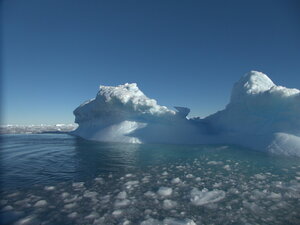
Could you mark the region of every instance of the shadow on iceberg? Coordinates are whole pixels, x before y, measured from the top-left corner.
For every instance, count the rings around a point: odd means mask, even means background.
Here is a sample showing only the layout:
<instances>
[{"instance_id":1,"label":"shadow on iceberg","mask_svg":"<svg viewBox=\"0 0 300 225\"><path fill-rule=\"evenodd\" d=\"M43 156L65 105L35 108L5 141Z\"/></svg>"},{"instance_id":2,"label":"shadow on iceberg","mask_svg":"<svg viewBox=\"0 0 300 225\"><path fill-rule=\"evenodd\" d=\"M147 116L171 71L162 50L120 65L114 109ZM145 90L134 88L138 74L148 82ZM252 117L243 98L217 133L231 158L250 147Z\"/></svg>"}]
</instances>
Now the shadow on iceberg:
<instances>
[{"instance_id":1,"label":"shadow on iceberg","mask_svg":"<svg viewBox=\"0 0 300 225\"><path fill-rule=\"evenodd\" d=\"M174 107L178 111L171 110L164 106L158 105L156 101L147 97L139 89L135 83L116 86L101 86L96 98L87 101L74 110L75 121L79 126L72 134L91 140L109 142L138 143L159 143L182 144L230 144L239 145L256 150L288 155L300 156L300 91L296 89L291 89L275 85L268 76L260 72L252 71L244 76L234 85L229 103L225 109L203 119L197 118L187 118L190 109L183 107Z\"/></svg>"}]
</instances>

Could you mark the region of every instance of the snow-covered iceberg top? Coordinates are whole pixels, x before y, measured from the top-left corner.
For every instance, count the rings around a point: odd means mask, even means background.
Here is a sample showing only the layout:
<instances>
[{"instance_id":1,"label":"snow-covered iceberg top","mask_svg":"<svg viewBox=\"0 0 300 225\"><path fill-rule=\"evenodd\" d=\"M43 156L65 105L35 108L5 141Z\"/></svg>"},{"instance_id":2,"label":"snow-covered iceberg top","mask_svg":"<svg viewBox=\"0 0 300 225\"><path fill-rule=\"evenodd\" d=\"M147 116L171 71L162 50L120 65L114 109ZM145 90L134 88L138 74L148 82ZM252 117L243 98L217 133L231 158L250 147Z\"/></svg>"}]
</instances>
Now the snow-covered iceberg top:
<instances>
[{"instance_id":1,"label":"snow-covered iceberg top","mask_svg":"<svg viewBox=\"0 0 300 225\"><path fill-rule=\"evenodd\" d=\"M75 122L79 123L91 121L95 122L100 119L102 123L111 123L117 121L122 121L126 119L133 118L143 120L143 119L158 118L166 117L174 115L176 113L173 111L168 109L167 107L158 105L156 101L145 96L143 92L139 90L136 83L129 84L127 83L116 87L110 86L100 86L100 89L95 99L92 99L84 103L77 108L74 112L75 118L76 116ZM108 120L106 119L111 118Z\"/></svg>"},{"instance_id":2,"label":"snow-covered iceberg top","mask_svg":"<svg viewBox=\"0 0 300 225\"><path fill-rule=\"evenodd\" d=\"M73 134L87 139L101 141L139 143L174 143L203 144L237 144L257 150L300 156L300 91L296 89L291 89L275 85L269 77L261 72L251 71L244 76L234 85L229 103L225 109L203 119L195 118L187 119L190 108L175 106L176 111L171 110L164 106L160 106L154 99L150 99L139 89L135 83L116 86L101 86L96 98L87 101L74 110L75 122L80 125Z\"/></svg>"}]
</instances>

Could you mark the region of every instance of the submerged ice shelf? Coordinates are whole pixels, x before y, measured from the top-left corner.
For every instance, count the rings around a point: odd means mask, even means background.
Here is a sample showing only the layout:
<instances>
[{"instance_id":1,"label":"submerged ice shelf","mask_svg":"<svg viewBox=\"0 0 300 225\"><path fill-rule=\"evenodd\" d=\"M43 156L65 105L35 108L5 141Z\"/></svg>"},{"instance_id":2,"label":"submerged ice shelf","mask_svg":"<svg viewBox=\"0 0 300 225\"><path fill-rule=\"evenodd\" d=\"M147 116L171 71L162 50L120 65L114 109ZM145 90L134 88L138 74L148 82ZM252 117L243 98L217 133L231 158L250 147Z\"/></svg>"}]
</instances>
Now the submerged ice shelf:
<instances>
[{"instance_id":1,"label":"submerged ice shelf","mask_svg":"<svg viewBox=\"0 0 300 225\"><path fill-rule=\"evenodd\" d=\"M136 84L126 84L115 87L107 86L100 86L100 90L95 98L84 103L74 110L75 122L79 125L73 134L89 140L112 142L141 143L205 144L232 144L239 145L256 150L295 156L300 156L300 91L296 89L291 89L275 85L269 77L261 72L251 71L244 76L234 85L229 103L225 109L203 119L197 118L186 118L190 110L184 107L175 107L176 111L171 110L164 106L158 105L156 101L147 97L139 89Z\"/></svg>"}]
</instances>

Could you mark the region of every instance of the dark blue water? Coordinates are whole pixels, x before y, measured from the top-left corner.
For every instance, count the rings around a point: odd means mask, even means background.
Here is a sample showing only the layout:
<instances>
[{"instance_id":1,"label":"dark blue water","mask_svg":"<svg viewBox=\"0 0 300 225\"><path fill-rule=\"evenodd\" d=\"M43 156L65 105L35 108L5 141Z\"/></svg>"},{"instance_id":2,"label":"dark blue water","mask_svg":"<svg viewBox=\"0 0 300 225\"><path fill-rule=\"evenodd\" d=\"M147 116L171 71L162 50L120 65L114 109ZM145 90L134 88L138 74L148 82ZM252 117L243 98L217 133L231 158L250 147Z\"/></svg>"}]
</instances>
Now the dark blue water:
<instances>
[{"instance_id":1,"label":"dark blue water","mask_svg":"<svg viewBox=\"0 0 300 225\"><path fill-rule=\"evenodd\" d=\"M170 145L145 145L91 142L64 134L33 134L29 135L3 135L1 147L1 218L3 224L167 224L300 224L300 159L291 158L250 151L236 146Z\"/></svg>"}]
</instances>

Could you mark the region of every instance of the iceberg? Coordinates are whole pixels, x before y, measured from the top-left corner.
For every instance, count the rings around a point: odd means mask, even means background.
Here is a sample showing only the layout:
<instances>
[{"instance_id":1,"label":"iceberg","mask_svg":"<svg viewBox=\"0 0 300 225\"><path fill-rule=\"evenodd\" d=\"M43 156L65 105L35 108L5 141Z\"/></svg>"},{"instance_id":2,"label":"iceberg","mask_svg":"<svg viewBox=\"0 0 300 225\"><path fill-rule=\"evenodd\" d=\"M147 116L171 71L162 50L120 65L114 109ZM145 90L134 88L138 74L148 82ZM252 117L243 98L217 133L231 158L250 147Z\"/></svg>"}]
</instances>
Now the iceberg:
<instances>
[{"instance_id":1,"label":"iceberg","mask_svg":"<svg viewBox=\"0 0 300 225\"><path fill-rule=\"evenodd\" d=\"M261 72L251 71L243 76L233 87L229 104L224 109L204 118L188 118L189 108L176 106L174 111L160 105L153 99L147 97L138 87L136 83L116 86L101 86L96 98L90 100L82 104L74 110L75 121L79 126L72 134L89 140L111 142L142 143L198 144L229 144L238 145L256 150L295 156L300 156L300 90L275 85L269 77Z\"/></svg>"}]
</instances>

